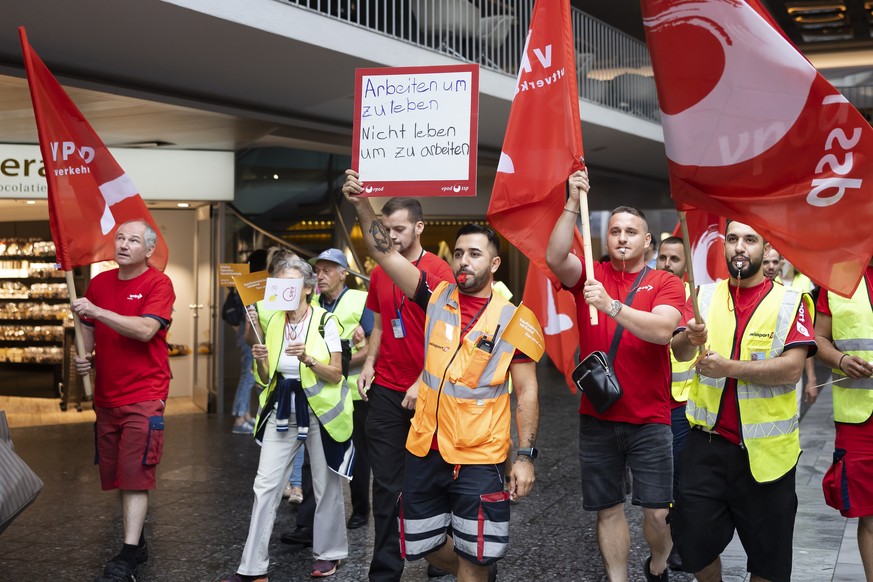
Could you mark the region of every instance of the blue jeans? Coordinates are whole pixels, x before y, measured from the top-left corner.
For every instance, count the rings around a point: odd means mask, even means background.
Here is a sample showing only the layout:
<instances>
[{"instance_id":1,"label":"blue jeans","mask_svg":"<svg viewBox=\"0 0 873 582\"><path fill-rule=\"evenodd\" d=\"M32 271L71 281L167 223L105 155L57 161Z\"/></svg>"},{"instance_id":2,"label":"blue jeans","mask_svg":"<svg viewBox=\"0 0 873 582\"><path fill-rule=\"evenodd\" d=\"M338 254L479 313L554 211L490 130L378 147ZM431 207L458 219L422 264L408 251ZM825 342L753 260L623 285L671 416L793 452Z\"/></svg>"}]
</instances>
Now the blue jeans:
<instances>
[{"instance_id":1,"label":"blue jeans","mask_svg":"<svg viewBox=\"0 0 873 582\"><path fill-rule=\"evenodd\" d=\"M292 469L289 482L292 487L302 487L302 475L304 459L304 451L302 446L297 452L293 462Z\"/></svg>"},{"instance_id":2,"label":"blue jeans","mask_svg":"<svg viewBox=\"0 0 873 582\"><path fill-rule=\"evenodd\" d=\"M253 358L251 348L245 340L245 326L246 322L237 327L237 345L241 352L241 362L240 379L237 387L232 410L232 414L237 417L241 417L251 413L251 393L255 380L253 370Z\"/></svg>"}]
</instances>

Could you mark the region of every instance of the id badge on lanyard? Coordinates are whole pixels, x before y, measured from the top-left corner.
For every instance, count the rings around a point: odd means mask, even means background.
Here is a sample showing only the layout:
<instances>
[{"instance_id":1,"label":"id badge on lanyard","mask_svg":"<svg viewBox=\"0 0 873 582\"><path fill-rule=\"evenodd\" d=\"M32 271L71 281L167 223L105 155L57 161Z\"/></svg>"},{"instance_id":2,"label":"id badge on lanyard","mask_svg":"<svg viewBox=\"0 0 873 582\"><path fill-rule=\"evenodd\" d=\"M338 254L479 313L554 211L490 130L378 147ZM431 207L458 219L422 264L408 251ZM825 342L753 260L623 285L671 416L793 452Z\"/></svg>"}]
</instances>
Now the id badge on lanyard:
<instances>
[{"instance_id":1,"label":"id badge on lanyard","mask_svg":"<svg viewBox=\"0 0 873 582\"><path fill-rule=\"evenodd\" d=\"M393 333L395 339L401 339L405 338L405 330L403 322L401 316L400 310L396 310L396 315L397 317L391 320L391 324Z\"/></svg>"}]
</instances>

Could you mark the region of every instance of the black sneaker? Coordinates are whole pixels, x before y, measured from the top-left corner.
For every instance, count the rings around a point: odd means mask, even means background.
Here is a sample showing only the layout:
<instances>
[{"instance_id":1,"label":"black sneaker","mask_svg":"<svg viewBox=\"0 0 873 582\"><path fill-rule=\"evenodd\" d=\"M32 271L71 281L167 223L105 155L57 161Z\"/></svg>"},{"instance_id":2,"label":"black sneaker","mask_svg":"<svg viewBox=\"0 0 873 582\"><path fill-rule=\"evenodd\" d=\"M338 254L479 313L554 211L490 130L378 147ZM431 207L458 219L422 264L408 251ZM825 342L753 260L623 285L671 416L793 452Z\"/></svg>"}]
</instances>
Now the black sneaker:
<instances>
[{"instance_id":1,"label":"black sneaker","mask_svg":"<svg viewBox=\"0 0 873 582\"><path fill-rule=\"evenodd\" d=\"M305 547L311 547L313 543L313 529L309 527L297 527L293 531L284 533L280 536L280 540L282 543L294 545L301 545Z\"/></svg>"},{"instance_id":2,"label":"black sneaker","mask_svg":"<svg viewBox=\"0 0 873 582\"><path fill-rule=\"evenodd\" d=\"M650 571L651 556L649 556L644 563L644 571L645 577L647 582L669 582L669 569L667 568L659 575L655 575Z\"/></svg>"},{"instance_id":3,"label":"black sneaker","mask_svg":"<svg viewBox=\"0 0 873 582\"><path fill-rule=\"evenodd\" d=\"M95 582L136 582L135 571L129 564L123 561L110 561L106 565L102 574L95 578Z\"/></svg>"}]
</instances>

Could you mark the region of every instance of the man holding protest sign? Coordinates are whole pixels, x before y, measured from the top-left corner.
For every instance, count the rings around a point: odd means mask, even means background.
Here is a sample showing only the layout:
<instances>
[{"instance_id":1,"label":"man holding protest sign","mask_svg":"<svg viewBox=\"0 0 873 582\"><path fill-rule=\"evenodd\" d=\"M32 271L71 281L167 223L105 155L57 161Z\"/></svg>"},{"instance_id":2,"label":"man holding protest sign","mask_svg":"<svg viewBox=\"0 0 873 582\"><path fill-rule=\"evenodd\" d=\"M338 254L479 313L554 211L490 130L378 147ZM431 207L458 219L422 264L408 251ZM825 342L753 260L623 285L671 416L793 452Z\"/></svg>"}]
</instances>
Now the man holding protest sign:
<instances>
[{"instance_id":1,"label":"man holding protest sign","mask_svg":"<svg viewBox=\"0 0 873 582\"><path fill-rule=\"evenodd\" d=\"M646 268L644 254L650 238L645 217L639 210L623 205L612 211L607 232L608 261L594 264L594 273L586 273L582 259L571 251L580 210L580 193L590 190L587 170L579 170L569 177L569 197L551 236L546 256L547 265L576 297L579 329L580 354L586 355L597 350L606 352L621 328L628 332L620 337L613 366L623 394L608 410L599 414L584 395L580 407L580 460L582 471L583 508L597 512L598 542L608 577L612 580L626 579L630 543L628 526L624 511L626 467L630 467L634 478L632 503L643 506L644 522L643 532L652 554L645 564L646 580L667 580L666 563L672 544L666 518L672 499L672 438L670 426L670 364L668 343L680 320L684 302L682 282L669 272ZM609 317L598 325L592 325L588 313L590 304ZM630 305L624 304L633 292Z\"/></svg>"},{"instance_id":2,"label":"man holding protest sign","mask_svg":"<svg viewBox=\"0 0 873 582\"><path fill-rule=\"evenodd\" d=\"M145 221L136 220L124 223L118 228L115 239L117 269L105 272L93 278L85 296L72 302L72 309L82 320L82 335L87 357L75 356L78 373L86 376L93 365L96 371L94 399L96 442L102 490L120 489L124 528L122 549L119 554L107 563L97 582L133 582L138 564L147 560L148 551L143 532L149 501L148 491L156 487L156 469L163 452L164 411L171 376L166 336L171 320L175 295L170 278L147 263L156 247L157 234Z\"/></svg>"},{"instance_id":3,"label":"man holding protest sign","mask_svg":"<svg viewBox=\"0 0 873 582\"><path fill-rule=\"evenodd\" d=\"M418 385L411 386L406 398L416 411L406 443L407 452L402 497L401 543L406 559L427 558L429 562L456 575L460 581L487 581L491 565L505 555L508 546L509 498L527 496L533 484L538 424L537 386L533 362L517 349L539 358L544 346L538 323L526 307L517 308L491 290L491 282L500 262L497 235L489 228L471 224L460 228L453 255L454 285L438 279L419 266L412 265L396 250L385 226L376 219L370 202L357 196L365 190L356 172L349 169L343 191L356 209L368 248L402 292L426 312L425 364ZM508 385L510 375L518 400L516 415L521 444L509 480L509 492L504 491L503 463L509 450L511 416ZM453 539L445 534L451 524Z\"/></svg>"},{"instance_id":4,"label":"man holding protest sign","mask_svg":"<svg viewBox=\"0 0 873 582\"><path fill-rule=\"evenodd\" d=\"M358 378L358 389L363 399L369 402L366 427L367 449L373 474L373 518L375 533L369 576L373 582L399 582L403 567L397 523L397 501L403 481L404 447L415 402L407 397L407 391L415 384L424 364L424 312L397 288L380 265L370 275L370 286L366 306L373 311L373 328L366 360ZM391 198L382 208L382 224L391 242L403 258L442 281L452 279L452 272L445 261L421 247L421 234L424 230L424 217L420 202L412 198ZM383 330L383 322L387 320L391 329Z\"/></svg>"}]
</instances>

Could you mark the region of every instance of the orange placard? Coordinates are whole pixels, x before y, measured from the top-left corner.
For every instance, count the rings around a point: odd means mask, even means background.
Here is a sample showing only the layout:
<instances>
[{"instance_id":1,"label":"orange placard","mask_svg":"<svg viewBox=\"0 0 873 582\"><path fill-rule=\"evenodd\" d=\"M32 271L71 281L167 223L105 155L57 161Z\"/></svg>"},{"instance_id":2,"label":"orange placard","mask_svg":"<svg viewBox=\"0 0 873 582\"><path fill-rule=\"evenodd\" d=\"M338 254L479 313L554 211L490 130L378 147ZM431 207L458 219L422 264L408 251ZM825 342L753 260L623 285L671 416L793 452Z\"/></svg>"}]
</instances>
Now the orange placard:
<instances>
[{"instance_id":1,"label":"orange placard","mask_svg":"<svg viewBox=\"0 0 873 582\"><path fill-rule=\"evenodd\" d=\"M244 305L248 306L263 300L268 276L268 271L259 271L257 272L234 276L233 281L236 288Z\"/></svg>"},{"instance_id":2,"label":"orange placard","mask_svg":"<svg viewBox=\"0 0 873 582\"><path fill-rule=\"evenodd\" d=\"M518 307L501 336L501 339L507 341L517 349L536 361L540 361L545 349L545 341L542 329L534 313L521 303Z\"/></svg>"},{"instance_id":3,"label":"orange placard","mask_svg":"<svg viewBox=\"0 0 873 582\"><path fill-rule=\"evenodd\" d=\"M249 265L246 263L223 263L218 265L219 286L224 287L234 287L234 277L247 274L249 273Z\"/></svg>"}]
</instances>

